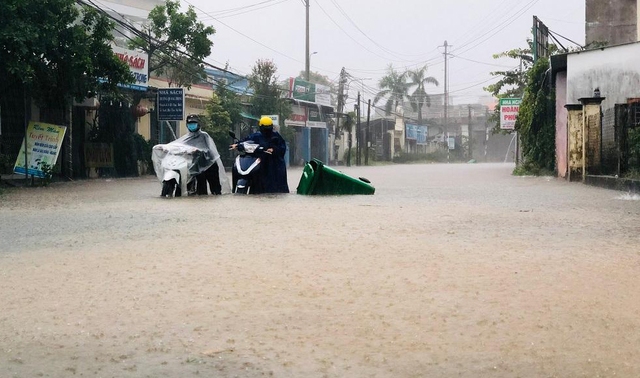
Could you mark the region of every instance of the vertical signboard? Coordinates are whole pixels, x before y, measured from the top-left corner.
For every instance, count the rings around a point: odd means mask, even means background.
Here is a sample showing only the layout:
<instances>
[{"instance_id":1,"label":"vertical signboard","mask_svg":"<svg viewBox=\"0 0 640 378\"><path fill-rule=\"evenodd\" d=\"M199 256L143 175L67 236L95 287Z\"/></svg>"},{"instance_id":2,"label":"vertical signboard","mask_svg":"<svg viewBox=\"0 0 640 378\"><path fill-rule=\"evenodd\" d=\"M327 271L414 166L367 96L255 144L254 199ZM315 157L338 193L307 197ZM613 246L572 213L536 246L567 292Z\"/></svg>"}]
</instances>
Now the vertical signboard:
<instances>
[{"instance_id":1,"label":"vertical signboard","mask_svg":"<svg viewBox=\"0 0 640 378\"><path fill-rule=\"evenodd\" d=\"M158 120L163 121L180 121L184 120L185 105L184 88L159 88L158 91L157 105L158 113Z\"/></svg>"},{"instance_id":2,"label":"vertical signboard","mask_svg":"<svg viewBox=\"0 0 640 378\"><path fill-rule=\"evenodd\" d=\"M67 127L37 122L30 122L27 128L26 143L26 151L28 167L25 167L25 143L23 142L14 167L14 172L18 174L29 174L34 176L44 178L45 174L43 165L47 165L51 167L55 165L61 148Z\"/></svg>"},{"instance_id":3,"label":"vertical signboard","mask_svg":"<svg viewBox=\"0 0 640 378\"><path fill-rule=\"evenodd\" d=\"M112 45L112 49L115 55L129 67L131 73L135 80L135 83L131 84L119 84L118 86L130 89L145 91L148 86L148 54L141 52L127 49Z\"/></svg>"},{"instance_id":4,"label":"vertical signboard","mask_svg":"<svg viewBox=\"0 0 640 378\"><path fill-rule=\"evenodd\" d=\"M514 130L517 117L522 100L518 98L504 98L500 100L499 104L500 110L500 128L503 130Z\"/></svg>"}]
</instances>

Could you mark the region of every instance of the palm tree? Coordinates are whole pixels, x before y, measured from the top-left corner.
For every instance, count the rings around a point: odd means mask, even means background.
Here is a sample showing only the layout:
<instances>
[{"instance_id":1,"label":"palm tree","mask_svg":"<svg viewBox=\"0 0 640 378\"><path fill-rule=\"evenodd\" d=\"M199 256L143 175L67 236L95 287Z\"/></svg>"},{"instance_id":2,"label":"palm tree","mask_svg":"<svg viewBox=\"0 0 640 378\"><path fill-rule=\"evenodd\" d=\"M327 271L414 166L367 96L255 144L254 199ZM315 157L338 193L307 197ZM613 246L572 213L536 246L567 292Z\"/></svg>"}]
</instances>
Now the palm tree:
<instances>
[{"instance_id":1,"label":"palm tree","mask_svg":"<svg viewBox=\"0 0 640 378\"><path fill-rule=\"evenodd\" d=\"M418 113L418 124L422 124L422 115L421 111L424 105L430 108L431 104L430 96L426 93L425 86L427 84L433 84L438 87L439 83L438 80L430 76L426 78L427 67L426 65L419 69L406 71L410 82L410 87L416 87L412 94L409 97L412 109Z\"/></svg>"},{"instance_id":2,"label":"palm tree","mask_svg":"<svg viewBox=\"0 0 640 378\"><path fill-rule=\"evenodd\" d=\"M407 72L400 73L394 69L392 65L389 64L387 74L380 80L379 85L380 90L376 95L373 102L374 105L383 98L387 99L385 106L385 111L388 116L396 108L398 104L402 104L405 98L409 98L408 91L410 85L407 81Z\"/></svg>"}]
</instances>

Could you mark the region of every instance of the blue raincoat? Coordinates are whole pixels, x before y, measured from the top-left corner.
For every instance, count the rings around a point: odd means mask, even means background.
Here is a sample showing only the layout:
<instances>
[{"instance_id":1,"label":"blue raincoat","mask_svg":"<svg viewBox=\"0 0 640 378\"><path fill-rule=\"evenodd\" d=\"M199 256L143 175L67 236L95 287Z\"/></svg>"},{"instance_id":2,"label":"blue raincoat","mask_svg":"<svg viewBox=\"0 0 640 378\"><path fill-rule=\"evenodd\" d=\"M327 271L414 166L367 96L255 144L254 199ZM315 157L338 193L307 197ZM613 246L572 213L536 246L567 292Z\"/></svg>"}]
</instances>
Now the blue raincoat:
<instances>
[{"instance_id":1,"label":"blue raincoat","mask_svg":"<svg viewBox=\"0 0 640 378\"><path fill-rule=\"evenodd\" d=\"M262 162L260 172L260 183L255 189L254 193L289 193L286 168L286 164L284 159L286 151L286 142L278 132L274 131L269 134L258 132L254 133L239 141L242 142L250 140L262 146L265 150L269 148L273 148L273 153L261 156Z\"/></svg>"}]
</instances>

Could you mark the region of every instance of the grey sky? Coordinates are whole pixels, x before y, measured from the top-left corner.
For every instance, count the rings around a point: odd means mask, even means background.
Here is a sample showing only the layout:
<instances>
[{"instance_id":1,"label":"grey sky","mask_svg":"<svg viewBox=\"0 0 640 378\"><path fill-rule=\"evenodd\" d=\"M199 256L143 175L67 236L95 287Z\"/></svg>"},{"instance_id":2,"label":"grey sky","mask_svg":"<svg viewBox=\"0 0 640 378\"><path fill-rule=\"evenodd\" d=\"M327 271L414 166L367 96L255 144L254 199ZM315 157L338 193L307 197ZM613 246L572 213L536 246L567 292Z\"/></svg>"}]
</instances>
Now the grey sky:
<instances>
[{"instance_id":1,"label":"grey sky","mask_svg":"<svg viewBox=\"0 0 640 378\"><path fill-rule=\"evenodd\" d=\"M479 96L485 95L482 88L491 82L490 71L514 67L518 63L510 60L493 60L492 54L518 47L524 47L532 25L532 16L536 15L553 31L579 43L584 44L584 0L423 0L401 0L394 2L378 0L310 0L311 12L310 52L318 51L311 58L311 69L336 80L343 65L353 76L373 78L363 82L366 99L373 90L365 87L375 87L389 63L401 70L429 64L428 74L437 78L441 83L440 87L429 87L427 93L441 93L443 89L444 67L441 47L446 39L452 46L451 53L455 56L450 61L450 89L454 104L476 102ZM304 68L305 42L305 9L302 0L237 0L230 2L203 0L181 0L183 6L194 5L202 21L215 27L214 46L210 62L220 66L229 61L231 69L239 74L248 74L257 59L272 59L277 65L280 78L295 76ZM231 12L221 12L236 8L244 8ZM568 41L560 40L566 46L572 46ZM361 85L353 82L351 88Z\"/></svg>"}]
</instances>

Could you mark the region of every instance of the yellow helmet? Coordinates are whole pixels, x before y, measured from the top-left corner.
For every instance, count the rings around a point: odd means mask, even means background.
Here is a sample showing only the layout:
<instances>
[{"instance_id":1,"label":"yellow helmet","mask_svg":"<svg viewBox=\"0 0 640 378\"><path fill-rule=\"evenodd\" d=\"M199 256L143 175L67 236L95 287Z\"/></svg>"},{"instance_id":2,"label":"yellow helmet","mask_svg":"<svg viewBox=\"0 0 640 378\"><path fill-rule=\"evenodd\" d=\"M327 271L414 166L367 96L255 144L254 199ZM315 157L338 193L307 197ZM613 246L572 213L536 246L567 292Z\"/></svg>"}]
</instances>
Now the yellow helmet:
<instances>
[{"instance_id":1,"label":"yellow helmet","mask_svg":"<svg viewBox=\"0 0 640 378\"><path fill-rule=\"evenodd\" d=\"M260 118L259 123L259 127L273 127L273 119L267 116L264 116Z\"/></svg>"}]
</instances>

